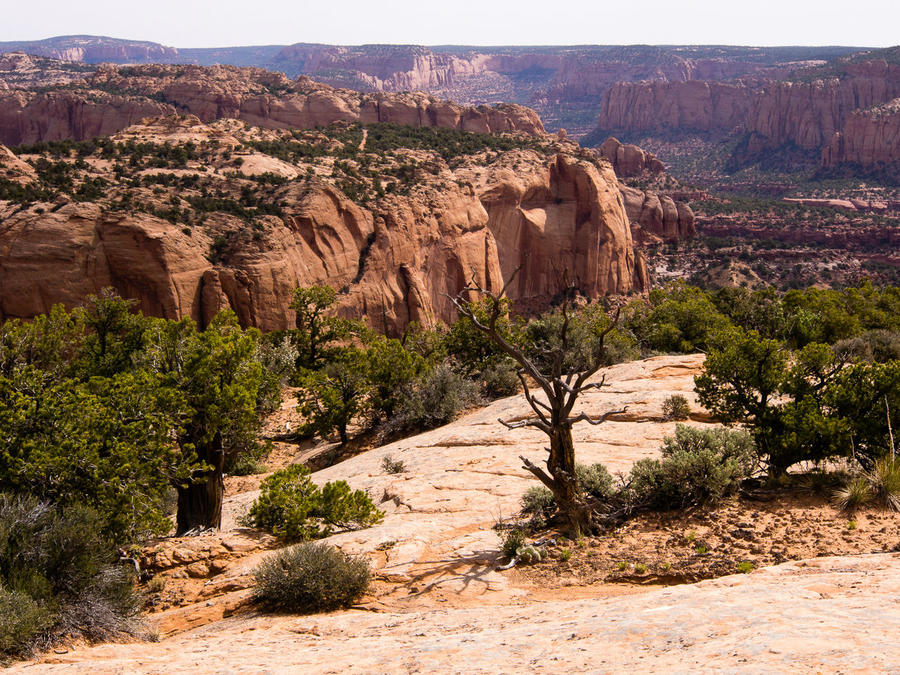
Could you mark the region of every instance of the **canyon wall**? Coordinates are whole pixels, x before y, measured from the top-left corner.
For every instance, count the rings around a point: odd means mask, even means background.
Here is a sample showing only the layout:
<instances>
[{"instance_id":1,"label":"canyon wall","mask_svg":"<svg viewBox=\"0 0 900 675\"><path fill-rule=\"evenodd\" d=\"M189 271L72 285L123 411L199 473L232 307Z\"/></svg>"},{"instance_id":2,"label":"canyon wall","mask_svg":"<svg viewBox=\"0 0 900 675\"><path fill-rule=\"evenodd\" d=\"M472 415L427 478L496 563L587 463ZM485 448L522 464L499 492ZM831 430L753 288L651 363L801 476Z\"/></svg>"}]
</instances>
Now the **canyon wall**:
<instances>
[{"instance_id":1,"label":"canyon wall","mask_svg":"<svg viewBox=\"0 0 900 675\"><path fill-rule=\"evenodd\" d=\"M634 134L665 135L684 132L701 132L722 135L733 133L748 133L750 152L763 152L791 144L805 150L823 150L823 166L834 166L845 161L864 165L897 161L900 157L896 141L900 130L894 108L882 106L900 96L900 66L881 59L843 64L838 75L824 73L819 79L814 70L799 81L743 82L728 83L695 81L683 82L623 82L612 87L606 95L598 120L598 129Z\"/></svg>"},{"instance_id":2,"label":"canyon wall","mask_svg":"<svg viewBox=\"0 0 900 675\"><path fill-rule=\"evenodd\" d=\"M895 164L900 161L900 99L896 99L890 103L867 110L855 111L849 115L841 130L832 136L822 155L822 166L830 169L845 164L854 164L866 167Z\"/></svg>"},{"instance_id":3,"label":"canyon wall","mask_svg":"<svg viewBox=\"0 0 900 675\"><path fill-rule=\"evenodd\" d=\"M468 166L460 169L456 181L442 175L411 196L391 195L372 210L354 202L326 180L293 181L277 189L276 198L283 208L284 217L264 216L254 220L253 237L244 237L219 258L209 254L222 232L246 232L246 224L225 213L209 214L203 227L188 228L148 213L111 210L104 201L80 204L60 197L52 208L39 204L24 208L0 201L0 318L31 317L60 302L73 307L109 285L138 302L143 312L170 318L191 317L204 324L222 308L234 309L242 324L273 330L291 327L294 318L289 306L292 288L326 283L339 290L339 313L347 317L366 317L374 328L396 334L413 320L428 325L456 318L448 295L456 295L473 272L483 286L498 291L516 268L521 270L508 294L521 311L541 311L561 291L565 274L587 298L646 290L648 275L643 257L635 254L629 221L613 169L564 153L545 158L532 151L517 151L488 167ZM3 166L26 181L25 165L5 149L0 154Z\"/></svg>"},{"instance_id":4,"label":"canyon wall","mask_svg":"<svg viewBox=\"0 0 900 675\"><path fill-rule=\"evenodd\" d=\"M186 111L207 122L223 118L234 118L268 128L310 128L338 121L355 122L392 122L417 126L438 126L483 133L516 132L543 134L543 127L536 111L514 104L472 107L439 100L427 94L367 94L333 88L302 77L293 82L281 74L254 68L149 65L124 67L104 65L80 84L70 84L64 89L45 92L13 88L0 92L0 142L10 145L71 138L79 140L114 133L146 117Z\"/></svg>"}]
</instances>

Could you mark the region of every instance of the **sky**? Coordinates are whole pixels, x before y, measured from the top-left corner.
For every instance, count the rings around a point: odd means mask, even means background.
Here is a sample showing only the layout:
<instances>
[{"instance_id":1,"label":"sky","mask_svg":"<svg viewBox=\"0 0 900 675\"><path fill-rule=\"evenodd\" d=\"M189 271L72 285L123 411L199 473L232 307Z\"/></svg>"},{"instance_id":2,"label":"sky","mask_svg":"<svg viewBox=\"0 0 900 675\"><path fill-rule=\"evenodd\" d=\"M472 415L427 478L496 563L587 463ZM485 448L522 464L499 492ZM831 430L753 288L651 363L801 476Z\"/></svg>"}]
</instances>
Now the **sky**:
<instances>
[{"instance_id":1,"label":"sky","mask_svg":"<svg viewBox=\"0 0 900 675\"><path fill-rule=\"evenodd\" d=\"M474 0L225 0L33 0L18 2L4 0L0 16L0 41L34 40L58 35L89 34L157 42L176 47L208 47L309 42L351 45L369 43L496 45L645 44L806 45L892 46L900 43L900 0L597 0L536 1Z\"/></svg>"}]
</instances>

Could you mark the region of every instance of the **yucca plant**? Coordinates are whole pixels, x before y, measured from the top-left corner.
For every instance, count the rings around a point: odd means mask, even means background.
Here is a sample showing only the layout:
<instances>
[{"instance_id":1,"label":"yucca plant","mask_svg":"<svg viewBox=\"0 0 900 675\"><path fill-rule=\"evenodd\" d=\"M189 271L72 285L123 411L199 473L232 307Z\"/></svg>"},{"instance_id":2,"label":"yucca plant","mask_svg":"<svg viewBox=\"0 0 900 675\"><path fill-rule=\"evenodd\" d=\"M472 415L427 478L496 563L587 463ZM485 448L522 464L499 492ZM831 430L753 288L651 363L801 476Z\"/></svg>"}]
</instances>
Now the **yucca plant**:
<instances>
[{"instance_id":1,"label":"yucca plant","mask_svg":"<svg viewBox=\"0 0 900 675\"><path fill-rule=\"evenodd\" d=\"M855 476L843 487L835 491L834 496L834 502L840 508L847 511L852 511L871 502L874 498L872 487L868 478L864 476Z\"/></svg>"},{"instance_id":2,"label":"yucca plant","mask_svg":"<svg viewBox=\"0 0 900 675\"><path fill-rule=\"evenodd\" d=\"M884 457L876 462L875 466L869 477L874 494L886 507L896 511L900 511L900 460L893 457Z\"/></svg>"}]
</instances>

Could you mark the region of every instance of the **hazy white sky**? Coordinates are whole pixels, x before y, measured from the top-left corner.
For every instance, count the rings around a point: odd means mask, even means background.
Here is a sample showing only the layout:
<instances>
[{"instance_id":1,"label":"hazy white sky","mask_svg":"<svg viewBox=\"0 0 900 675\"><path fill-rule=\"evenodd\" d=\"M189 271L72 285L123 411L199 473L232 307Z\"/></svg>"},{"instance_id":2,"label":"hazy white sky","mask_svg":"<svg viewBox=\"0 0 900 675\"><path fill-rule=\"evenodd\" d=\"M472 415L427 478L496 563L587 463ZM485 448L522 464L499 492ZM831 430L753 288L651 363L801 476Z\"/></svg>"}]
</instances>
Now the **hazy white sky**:
<instances>
[{"instance_id":1,"label":"hazy white sky","mask_svg":"<svg viewBox=\"0 0 900 675\"><path fill-rule=\"evenodd\" d=\"M345 44L384 43L503 45L514 44L694 44L891 46L900 43L900 0L529 0L258 0L27 0L2 0L0 15L0 41L38 39L63 34L88 34L148 40L178 47L200 47L313 42Z\"/></svg>"}]
</instances>

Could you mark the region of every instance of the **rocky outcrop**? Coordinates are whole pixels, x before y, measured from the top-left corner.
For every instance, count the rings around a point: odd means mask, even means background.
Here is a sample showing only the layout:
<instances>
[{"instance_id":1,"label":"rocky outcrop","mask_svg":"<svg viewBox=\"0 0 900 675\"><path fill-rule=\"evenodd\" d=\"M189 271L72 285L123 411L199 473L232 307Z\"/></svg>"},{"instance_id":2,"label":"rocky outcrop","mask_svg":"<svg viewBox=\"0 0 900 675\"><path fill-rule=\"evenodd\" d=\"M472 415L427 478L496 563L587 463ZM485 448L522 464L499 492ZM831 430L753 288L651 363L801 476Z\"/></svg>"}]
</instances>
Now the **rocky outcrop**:
<instances>
[{"instance_id":1,"label":"rocky outcrop","mask_svg":"<svg viewBox=\"0 0 900 675\"><path fill-rule=\"evenodd\" d=\"M36 176L34 169L27 163L21 160L5 146L0 145L0 176L10 180L16 180L19 182L33 180Z\"/></svg>"},{"instance_id":2,"label":"rocky outcrop","mask_svg":"<svg viewBox=\"0 0 900 675\"><path fill-rule=\"evenodd\" d=\"M532 309L546 303L562 289L565 274L588 298L614 293L626 293L634 290L635 260L629 225L613 171L564 155L558 155L550 166L539 166L528 172L517 171L511 167L501 167L489 173L477 190L488 215L488 226L496 240L503 279L508 279L517 268L519 273L508 293L519 304Z\"/></svg>"},{"instance_id":3,"label":"rocky outcrop","mask_svg":"<svg viewBox=\"0 0 900 675\"><path fill-rule=\"evenodd\" d=\"M178 53L176 49L152 42L125 40L94 36L63 36L36 41L0 42L0 52L20 51L33 55L64 61L92 63L110 62L129 63L152 62L165 62L175 58Z\"/></svg>"},{"instance_id":4,"label":"rocky outcrop","mask_svg":"<svg viewBox=\"0 0 900 675\"><path fill-rule=\"evenodd\" d=\"M832 136L822 155L822 166L826 168L834 168L842 164L855 164L865 167L894 164L900 161L900 97L886 104L870 109L851 113L840 131Z\"/></svg>"},{"instance_id":5,"label":"rocky outcrop","mask_svg":"<svg viewBox=\"0 0 900 675\"><path fill-rule=\"evenodd\" d=\"M205 324L221 309L233 308L242 323L268 330L284 329L293 324L293 313L288 309L292 288L324 283L341 289L340 312L348 316L367 316L374 327L396 333L413 319L428 324L452 318L451 306L444 293L456 294L473 268L482 284L499 290L500 276L497 247L487 225L487 214L473 195L456 192L447 195L433 214L421 204L398 200L388 222L377 218L328 186L322 186L298 198L283 222L267 218L260 239L240 246L225 263L213 263L207 258L213 238L198 232L188 235L172 223L144 214L125 215L110 213L93 204L68 204L50 214L28 209L4 219L0 231L0 315L4 317L29 317L48 311L57 301L73 307L108 285L137 302L144 313L171 318L189 316Z\"/></svg>"},{"instance_id":6,"label":"rocky outcrop","mask_svg":"<svg viewBox=\"0 0 900 675\"><path fill-rule=\"evenodd\" d=\"M122 68L105 64L81 84L71 84L66 90L41 93L29 90L10 90L0 95L0 142L10 145L68 138L83 139L114 133L148 116L188 112L207 122L232 117L266 128L310 128L338 122L391 122L416 126L439 126L484 133L517 132L540 135L544 130L539 117L533 110L513 104L467 107L436 99L426 94L363 94L316 83L304 76L293 82L281 74L253 68L151 65Z\"/></svg>"},{"instance_id":7,"label":"rocky outcrop","mask_svg":"<svg viewBox=\"0 0 900 675\"><path fill-rule=\"evenodd\" d=\"M690 238L696 234L693 211L686 203L674 200L669 196L651 191L645 191L623 185L619 185L628 217L632 227L633 240L639 244L645 244L660 240L675 241Z\"/></svg>"},{"instance_id":8,"label":"rocky outcrop","mask_svg":"<svg viewBox=\"0 0 900 675\"><path fill-rule=\"evenodd\" d=\"M250 237L246 221L218 211L205 216L203 226L188 227L147 213L109 209L107 202L71 203L62 195L51 209L39 203L29 208L0 203L0 318L29 317L48 311L53 304L79 305L88 295L110 286L137 302L143 312L170 318L189 316L205 324L221 309L232 308L242 323L273 331L293 325L294 315L288 307L293 287L325 284L339 289L339 312L344 316L367 317L374 328L396 334L413 320L428 325L456 318L448 295L456 295L472 274L487 288L499 290L515 269L522 268L508 295L522 310L541 309L562 290L565 274L588 297L645 290L647 273L643 258L636 258L625 208L612 168L562 152L548 157L533 150L515 150L486 167L468 164L455 175L442 172L412 194L386 196L372 209L354 202L325 179L291 180L268 197L283 208L283 216L256 216ZM214 133L195 118L181 118L181 122L143 124L113 138L121 141L133 137L200 142L204 133L230 147L224 129L240 130L239 126L220 121ZM256 162L271 175L278 167L274 157L264 166L260 156Z\"/></svg>"},{"instance_id":9,"label":"rocky outcrop","mask_svg":"<svg viewBox=\"0 0 900 675\"><path fill-rule=\"evenodd\" d=\"M82 140L112 134L145 118L175 112L172 106L146 99L139 99L98 92L87 94L71 91L57 91L38 94L21 90L11 89L7 91L0 91L0 142L10 146L46 141L68 139Z\"/></svg>"},{"instance_id":10,"label":"rocky outcrop","mask_svg":"<svg viewBox=\"0 0 900 675\"><path fill-rule=\"evenodd\" d=\"M609 161L612 165L617 176L622 178L639 176L645 172L652 174L658 174L665 171L665 165L653 154L645 151L635 145L629 144L623 144L614 137L610 137L599 146L599 155Z\"/></svg>"},{"instance_id":11,"label":"rocky outcrop","mask_svg":"<svg viewBox=\"0 0 900 675\"><path fill-rule=\"evenodd\" d=\"M644 133L663 133L675 131L721 131L728 132L745 123L751 111L755 90L751 87L742 83L726 83L699 81L681 82L621 82L613 86L605 95L597 121L597 129Z\"/></svg>"},{"instance_id":12,"label":"rocky outcrop","mask_svg":"<svg viewBox=\"0 0 900 675\"><path fill-rule=\"evenodd\" d=\"M359 48L320 45L298 44L283 48L274 58L274 62L288 70L318 76L335 84L353 84L355 88L389 92L438 90L452 87L461 81L484 73L487 69L488 56L481 54L457 54L446 52L436 52L426 47L397 45L383 46L377 51Z\"/></svg>"}]
</instances>

